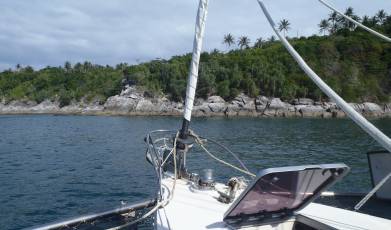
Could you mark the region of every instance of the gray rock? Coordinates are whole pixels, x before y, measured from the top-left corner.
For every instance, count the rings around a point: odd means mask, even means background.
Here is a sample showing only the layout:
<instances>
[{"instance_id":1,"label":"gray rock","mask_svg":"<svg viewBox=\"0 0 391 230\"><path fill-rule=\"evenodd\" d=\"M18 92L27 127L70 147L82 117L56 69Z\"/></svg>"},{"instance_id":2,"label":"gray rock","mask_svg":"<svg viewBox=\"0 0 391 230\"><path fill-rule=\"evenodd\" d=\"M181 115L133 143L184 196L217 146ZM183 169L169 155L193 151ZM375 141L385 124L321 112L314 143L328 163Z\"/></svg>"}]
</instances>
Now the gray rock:
<instances>
[{"instance_id":1,"label":"gray rock","mask_svg":"<svg viewBox=\"0 0 391 230\"><path fill-rule=\"evenodd\" d=\"M268 98L264 96L258 96L255 100L255 104L258 105L267 105L269 102L269 98Z\"/></svg>"},{"instance_id":2,"label":"gray rock","mask_svg":"<svg viewBox=\"0 0 391 230\"><path fill-rule=\"evenodd\" d=\"M352 108L358 112L362 113L364 110L364 106L363 104L353 103L348 103Z\"/></svg>"},{"instance_id":3,"label":"gray rock","mask_svg":"<svg viewBox=\"0 0 391 230\"><path fill-rule=\"evenodd\" d=\"M308 105L299 109L299 113L304 117L323 117L326 112L326 110L321 106L314 106L316 105L308 106Z\"/></svg>"},{"instance_id":4,"label":"gray rock","mask_svg":"<svg viewBox=\"0 0 391 230\"><path fill-rule=\"evenodd\" d=\"M86 114L93 114L102 113L104 110L104 106L102 105L101 105L92 104L88 105L82 109L81 113Z\"/></svg>"},{"instance_id":5,"label":"gray rock","mask_svg":"<svg viewBox=\"0 0 391 230\"><path fill-rule=\"evenodd\" d=\"M240 112L240 107L237 105L233 104L229 104L227 107L226 112L225 110L225 115L229 117L238 116L239 110Z\"/></svg>"},{"instance_id":6,"label":"gray rock","mask_svg":"<svg viewBox=\"0 0 391 230\"><path fill-rule=\"evenodd\" d=\"M385 105L382 107L384 107L383 111L386 113L391 113L391 103L387 104L383 104Z\"/></svg>"},{"instance_id":7,"label":"gray rock","mask_svg":"<svg viewBox=\"0 0 391 230\"><path fill-rule=\"evenodd\" d=\"M88 105L83 104L83 107L76 103L72 103L69 105L65 106L60 109L61 112L64 113L68 113L73 114L78 113L82 113L83 109L85 109Z\"/></svg>"},{"instance_id":8,"label":"gray rock","mask_svg":"<svg viewBox=\"0 0 391 230\"><path fill-rule=\"evenodd\" d=\"M246 95L242 93L233 99L227 107L226 114L228 116L235 116L235 114L241 116L253 116L256 114L256 110L255 99L251 98Z\"/></svg>"},{"instance_id":9,"label":"gray rock","mask_svg":"<svg viewBox=\"0 0 391 230\"><path fill-rule=\"evenodd\" d=\"M269 104L271 100L268 98L264 96L258 96L255 100L255 107L258 112L264 112L267 106L269 106Z\"/></svg>"},{"instance_id":10,"label":"gray rock","mask_svg":"<svg viewBox=\"0 0 391 230\"><path fill-rule=\"evenodd\" d=\"M307 98L297 98L299 99L295 99L291 101L291 104L296 105L314 105L314 100Z\"/></svg>"},{"instance_id":11,"label":"gray rock","mask_svg":"<svg viewBox=\"0 0 391 230\"><path fill-rule=\"evenodd\" d=\"M199 116L208 115L212 112L210 108L209 107L209 103L208 103L204 101L204 102L193 107L193 109L194 113L195 113Z\"/></svg>"},{"instance_id":12,"label":"gray rock","mask_svg":"<svg viewBox=\"0 0 391 230\"><path fill-rule=\"evenodd\" d=\"M377 104L368 102L364 102L366 103L363 103L364 109L363 108L364 113L374 113L379 114L383 113L383 109Z\"/></svg>"},{"instance_id":13,"label":"gray rock","mask_svg":"<svg viewBox=\"0 0 391 230\"><path fill-rule=\"evenodd\" d=\"M211 111L215 113L222 113L226 111L227 107L228 106L224 103L209 103L208 106Z\"/></svg>"},{"instance_id":14,"label":"gray rock","mask_svg":"<svg viewBox=\"0 0 391 230\"><path fill-rule=\"evenodd\" d=\"M322 107L328 111L329 112L331 112L333 110L339 110L339 109L335 102L324 102Z\"/></svg>"},{"instance_id":15,"label":"gray rock","mask_svg":"<svg viewBox=\"0 0 391 230\"><path fill-rule=\"evenodd\" d=\"M105 110L113 111L117 111L123 113L123 112L127 113L126 112L134 111L137 105L137 101L131 98L123 97L116 95L117 96L113 96L107 99L106 103L104 105Z\"/></svg>"},{"instance_id":16,"label":"gray rock","mask_svg":"<svg viewBox=\"0 0 391 230\"><path fill-rule=\"evenodd\" d=\"M201 98L196 98L194 101L194 106L199 106L205 103L205 102L206 101Z\"/></svg>"},{"instance_id":17,"label":"gray rock","mask_svg":"<svg viewBox=\"0 0 391 230\"><path fill-rule=\"evenodd\" d=\"M149 100L145 99L141 99L140 102L139 100L135 109L135 111L140 112L158 112L158 110L154 104Z\"/></svg>"},{"instance_id":18,"label":"gray rock","mask_svg":"<svg viewBox=\"0 0 391 230\"><path fill-rule=\"evenodd\" d=\"M271 109L278 110L282 110L287 108L287 107L286 103L282 102L280 98L274 98L272 99L271 99L269 107Z\"/></svg>"},{"instance_id":19,"label":"gray rock","mask_svg":"<svg viewBox=\"0 0 391 230\"><path fill-rule=\"evenodd\" d=\"M159 103L159 109L158 109L160 113L165 114L171 113L173 110L171 103L168 101L161 101L163 102Z\"/></svg>"},{"instance_id":20,"label":"gray rock","mask_svg":"<svg viewBox=\"0 0 391 230\"><path fill-rule=\"evenodd\" d=\"M29 110L33 113L57 113L60 111L60 107L58 102L53 102L49 100L44 100L44 101L37 105L29 108L28 110Z\"/></svg>"},{"instance_id":21,"label":"gray rock","mask_svg":"<svg viewBox=\"0 0 391 230\"><path fill-rule=\"evenodd\" d=\"M207 101L209 103L225 103L225 100L219 96L212 96L208 98Z\"/></svg>"}]
</instances>

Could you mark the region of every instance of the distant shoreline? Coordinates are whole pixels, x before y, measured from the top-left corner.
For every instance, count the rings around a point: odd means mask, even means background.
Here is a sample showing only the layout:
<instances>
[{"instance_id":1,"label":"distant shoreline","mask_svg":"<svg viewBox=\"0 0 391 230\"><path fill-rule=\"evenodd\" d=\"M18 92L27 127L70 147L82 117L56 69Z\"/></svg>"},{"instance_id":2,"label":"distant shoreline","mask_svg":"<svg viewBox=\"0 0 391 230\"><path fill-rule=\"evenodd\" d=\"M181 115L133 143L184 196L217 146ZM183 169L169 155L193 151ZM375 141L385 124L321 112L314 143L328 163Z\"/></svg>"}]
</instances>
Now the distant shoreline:
<instances>
[{"instance_id":1,"label":"distant shoreline","mask_svg":"<svg viewBox=\"0 0 391 230\"><path fill-rule=\"evenodd\" d=\"M170 101L166 97L152 98L144 96L144 92L134 87L128 87L119 94L111 97L103 104L99 104L99 102L73 102L69 105L61 107L59 102L46 100L40 103L29 101L13 101L6 103L0 101L0 115L32 114L79 115L125 116L182 116L183 112L183 103ZM301 98L286 102L278 98L269 98L262 96L255 98L251 98L243 94L241 94L229 102L218 96L212 96L206 99L196 99L193 111L193 117L268 117L337 118L342 118L347 116L334 102L316 102L307 98ZM374 118L391 117L391 104L383 104L381 105L369 102L363 103L350 103L354 109L367 117Z\"/></svg>"}]
</instances>

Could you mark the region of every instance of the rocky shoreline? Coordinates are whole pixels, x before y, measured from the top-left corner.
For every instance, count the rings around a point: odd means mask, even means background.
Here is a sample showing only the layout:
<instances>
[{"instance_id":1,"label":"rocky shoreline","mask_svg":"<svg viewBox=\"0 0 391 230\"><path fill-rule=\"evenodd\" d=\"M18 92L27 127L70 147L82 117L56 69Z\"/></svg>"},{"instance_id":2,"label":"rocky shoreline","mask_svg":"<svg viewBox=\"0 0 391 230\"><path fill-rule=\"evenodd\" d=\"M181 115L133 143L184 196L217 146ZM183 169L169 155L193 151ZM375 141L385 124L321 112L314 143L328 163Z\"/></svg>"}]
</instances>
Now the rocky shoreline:
<instances>
[{"instance_id":1,"label":"rocky shoreline","mask_svg":"<svg viewBox=\"0 0 391 230\"><path fill-rule=\"evenodd\" d=\"M111 97L103 104L96 102L89 103L83 102L73 102L69 105L60 108L60 102L46 100L38 104L32 101L13 101L6 103L4 101L0 102L0 114L69 114L92 115L132 115L155 116L181 116L183 112L183 103L169 101L166 97L154 98L146 96L144 92L139 90L134 87L128 87L119 94ZM217 116L236 117L240 116L247 117L304 117L337 118L344 117L347 115L337 107L335 103L331 102L316 102L307 98L296 99L289 102L285 102L278 98L269 98L262 96L255 98L251 98L241 93L231 101L227 102L222 98L218 96L211 96L206 100L196 99L193 114L196 117L208 117ZM368 117L391 117L391 104L383 104L381 105L369 102L359 104L355 103L351 103L355 110Z\"/></svg>"}]
</instances>

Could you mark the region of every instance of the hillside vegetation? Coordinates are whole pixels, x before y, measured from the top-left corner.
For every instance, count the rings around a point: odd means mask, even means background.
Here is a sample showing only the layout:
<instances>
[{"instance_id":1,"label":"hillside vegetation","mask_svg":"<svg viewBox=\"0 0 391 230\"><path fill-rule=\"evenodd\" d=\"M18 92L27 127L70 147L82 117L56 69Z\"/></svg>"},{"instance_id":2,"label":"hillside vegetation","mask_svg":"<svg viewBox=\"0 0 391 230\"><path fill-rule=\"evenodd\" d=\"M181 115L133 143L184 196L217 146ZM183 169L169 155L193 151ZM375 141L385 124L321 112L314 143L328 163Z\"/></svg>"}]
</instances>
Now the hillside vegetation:
<instances>
[{"instance_id":1,"label":"hillside vegetation","mask_svg":"<svg viewBox=\"0 0 391 230\"><path fill-rule=\"evenodd\" d=\"M88 62L72 65L67 61L63 67L49 67L38 70L28 67L17 66L14 70L7 70L0 73L0 97L3 101L20 100L32 100L40 102L46 99L59 100L62 105L67 105L73 100L97 100L103 103L107 98L120 92L124 81L133 83L143 88L152 95L167 94L172 100L181 101L185 95L186 83L191 55L174 56L169 60L156 60L136 65L119 64L115 67L95 65ZM330 14L329 18L321 21L319 25L321 36L314 35L310 37L290 38L292 44L314 70L338 93L347 101L356 102L368 101L377 102L390 102L391 88L391 44L384 41L358 28L334 14ZM211 95L218 95L228 100L243 92L253 97L259 95L278 97L288 100L300 97L307 97L317 100L325 100L325 97L301 70L281 44L272 37L265 41L260 38L251 47L249 38L243 36L238 39L238 48L232 47L235 42L232 34L225 35L224 41L231 50L225 53L217 50L203 53L201 57L197 96L206 98ZM362 17L361 22L391 37L391 17L381 11L374 17ZM285 19L281 21L280 30L286 32L290 29L290 23ZM346 12L357 19L350 7Z\"/></svg>"}]
</instances>

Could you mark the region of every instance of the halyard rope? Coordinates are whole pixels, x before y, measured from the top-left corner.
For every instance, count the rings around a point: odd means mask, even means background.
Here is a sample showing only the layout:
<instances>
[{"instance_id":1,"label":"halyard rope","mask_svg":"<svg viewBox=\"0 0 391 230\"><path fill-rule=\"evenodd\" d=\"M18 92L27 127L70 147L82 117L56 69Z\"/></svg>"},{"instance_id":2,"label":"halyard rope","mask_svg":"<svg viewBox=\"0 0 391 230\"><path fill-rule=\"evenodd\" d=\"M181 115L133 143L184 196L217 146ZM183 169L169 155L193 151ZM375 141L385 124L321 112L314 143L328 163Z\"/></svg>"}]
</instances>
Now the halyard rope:
<instances>
[{"instance_id":1,"label":"halyard rope","mask_svg":"<svg viewBox=\"0 0 391 230\"><path fill-rule=\"evenodd\" d=\"M252 177L256 177L256 175L252 173L247 170L244 170L229 163L225 161L220 159L214 155L204 146L203 142L198 135L193 132L195 131L189 130L190 136L194 137L197 143L210 157L219 162L236 170L248 175Z\"/></svg>"}]
</instances>

